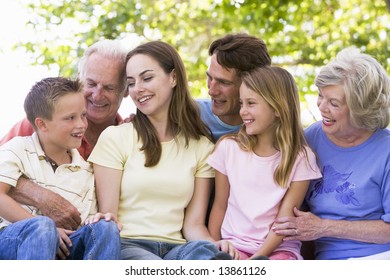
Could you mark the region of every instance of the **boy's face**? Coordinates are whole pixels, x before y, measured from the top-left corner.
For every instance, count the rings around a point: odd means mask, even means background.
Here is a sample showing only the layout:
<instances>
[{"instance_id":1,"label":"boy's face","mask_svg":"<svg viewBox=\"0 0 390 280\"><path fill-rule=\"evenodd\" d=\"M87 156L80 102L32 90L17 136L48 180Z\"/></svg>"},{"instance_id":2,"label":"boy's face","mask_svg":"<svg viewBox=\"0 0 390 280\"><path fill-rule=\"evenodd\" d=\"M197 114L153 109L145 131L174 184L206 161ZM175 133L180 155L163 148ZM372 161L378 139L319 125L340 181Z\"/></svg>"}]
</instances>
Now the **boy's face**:
<instances>
[{"instance_id":1,"label":"boy's face","mask_svg":"<svg viewBox=\"0 0 390 280\"><path fill-rule=\"evenodd\" d=\"M47 143L41 143L44 147L50 145L57 148L66 149L78 148L81 144L82 138L86 130L88 125L86 117L87 113L86 108L86 103L84 95L81 93L70 93L63 96L59 99L56 105L52 116L52 120L45 120L45 138Z\"/></svg>"}]
</instances>

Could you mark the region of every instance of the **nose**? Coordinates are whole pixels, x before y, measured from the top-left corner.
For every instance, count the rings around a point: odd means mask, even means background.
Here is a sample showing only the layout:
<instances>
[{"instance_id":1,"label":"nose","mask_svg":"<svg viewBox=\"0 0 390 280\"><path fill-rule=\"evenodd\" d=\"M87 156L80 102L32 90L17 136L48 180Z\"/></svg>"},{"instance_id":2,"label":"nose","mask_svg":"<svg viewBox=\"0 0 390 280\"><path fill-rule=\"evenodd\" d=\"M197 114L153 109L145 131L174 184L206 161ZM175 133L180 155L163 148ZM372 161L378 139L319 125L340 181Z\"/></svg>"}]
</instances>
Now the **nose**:
<instances>
[{"instance_id":1,"label":"nose","mask_svg":"<svg viewBox=\"0 0 390 280\"><path fill-rule=\"evenodd\" d=\"M77 125L78 128L82 128L86 130L88 126L88 122L86 117L87 116L83 115L78 119L76 126Z\"/></svg>"},{"instance_id":2,"label":"nose","mask_svg":"<svg viewBox=\"0 0 390 280\"><path fill-rule=\"evenodd\" d=\"M240 116L243 116L247 114L247 111L245 106L243 105L241 105L239 112Z\"/></svg>"},{"instance_id":3,"label":"nose","mask_svg":"<svg viewBox=\"0 0 390 280\"><path fill-rule=\"evenodd\" d=\"M142 92L144 91L144 87L142 83L139 81L135 81L133 86L130 90L134 91L135 93Z\"/></svg>"},{"instance_id":4,"label":"nose","mask_svg":"<svg viewBox=\"0 0 390 280\"><path fill-rule=\"evenodd\" d=\"M103 95L103 89L101 85L99 85L95 86L92 90L91 88L93 98L96 99Z\"/></svg>"},{"instance_id":5,"label":"nose","mask_svg":"<svg viewBox=\"0 0 390 280\"><path fill-rule=\"evenodd\" d=\"M317 101L317 106L320 111L325 111L326 109L326 102L322 99L318 98Z\"/></svg>"},{"instance_id":6,"label":"nose","mask_svg":"<svg viewBox=\"0 0 390 280\"><path fill-rule=\"evenodd\" d=\"M219 91L218 92L218 87L216 82L212 80L208 80L207 84L208 88L208 92L210 96L214 96L218 95Z\"/></svg>"}]
</instances>

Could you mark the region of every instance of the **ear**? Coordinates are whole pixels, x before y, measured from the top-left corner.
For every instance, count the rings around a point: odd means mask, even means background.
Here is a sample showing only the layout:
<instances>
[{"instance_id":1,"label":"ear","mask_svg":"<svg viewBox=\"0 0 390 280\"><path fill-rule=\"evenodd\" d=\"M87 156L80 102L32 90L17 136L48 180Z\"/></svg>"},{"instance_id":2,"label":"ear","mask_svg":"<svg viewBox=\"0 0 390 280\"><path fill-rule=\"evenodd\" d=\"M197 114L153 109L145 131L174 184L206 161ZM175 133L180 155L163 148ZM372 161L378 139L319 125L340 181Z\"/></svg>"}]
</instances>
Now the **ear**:
<instances>
[{"instance_id":1,"label":"ear","mask_svg":"<svg viewBox=\"0 0 390 280\"><path fill-rule=\"evenodd\" d=\"M45 120L43 118L37 117L35 120L35 125L37 129L38 130L43 131L47 131L47 126Z\"/></svg>"},{"instance_id":2,"label":"ear","mask_svg":"<svg viewBox=\"0 0 390 280\"><path fill-rule=\"evenodd\" d=\"M176 74L175 70L172 70L171 75L170 73L171 77L171 87L173 88L175 87L177 83L176 78Z\"/></svg>"}]
</instances>

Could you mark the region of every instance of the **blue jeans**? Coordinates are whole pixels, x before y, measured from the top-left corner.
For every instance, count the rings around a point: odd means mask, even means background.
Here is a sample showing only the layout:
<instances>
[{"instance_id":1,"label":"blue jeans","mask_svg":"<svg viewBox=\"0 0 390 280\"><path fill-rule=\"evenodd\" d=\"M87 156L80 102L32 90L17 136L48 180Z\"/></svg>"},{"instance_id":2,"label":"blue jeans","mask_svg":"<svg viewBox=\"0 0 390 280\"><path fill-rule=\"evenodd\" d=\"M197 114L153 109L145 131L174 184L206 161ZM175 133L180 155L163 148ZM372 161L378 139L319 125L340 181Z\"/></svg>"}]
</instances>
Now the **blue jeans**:
<instances>
[{"instance_id":1,"label":"blue jeans","mask_svg":"<svg viewBox=\"0 0 390 280\"><path fill-rule=\"evenodd\" d=\"M50 218L43 216L38 216L16 222L0 230L0 259L15 260L54 260L56 255L59 244L59 238L55 223Z\"/></svg>"},{"instance_id":2,"label":"blue jeans","mask_svg":"<svg viewBox=\"0 0 390 280\"><path fill-rule=\"evenodd\" d=\"M67 259L78 260L120 260L120 242L119 231L116 224L112 221L99 220L99 222L92 224L85 225L69 236L72 242L72 247L69 247L70 255Z\"/></svg>"},{"instance_id":3,"label":"blue jeans","mask_svg":"<svg viewBox=\"0 0 390 280\"><path fill-rule=\"evenodd\" d=\"M215 245L208 241L198 240L200 241L190 241L184 244L177 244L164 242L160 242L148 240L140 240L125 238L121 238L121 259L124 260L192 260L208 260L217 254L219 251Z\"/></svg>"}]
</instances>

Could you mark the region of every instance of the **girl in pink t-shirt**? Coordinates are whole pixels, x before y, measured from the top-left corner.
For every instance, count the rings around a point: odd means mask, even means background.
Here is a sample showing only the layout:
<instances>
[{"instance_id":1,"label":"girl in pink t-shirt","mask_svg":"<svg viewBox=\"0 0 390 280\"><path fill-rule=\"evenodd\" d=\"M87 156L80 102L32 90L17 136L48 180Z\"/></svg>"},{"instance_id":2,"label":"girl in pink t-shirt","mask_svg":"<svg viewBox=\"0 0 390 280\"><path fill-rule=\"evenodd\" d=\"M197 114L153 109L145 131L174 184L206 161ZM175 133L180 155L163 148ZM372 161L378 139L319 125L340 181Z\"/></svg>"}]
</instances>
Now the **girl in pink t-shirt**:
<instances>
[{"instance_id":1,"label":"girl in pink t-shirt","mask_svg":"<svg viewBox=\"0 0 390 280\"><path fill-rule=\"evenodd\" d=\"M303 128L300 119L300 108L298 92L294 79L290 73L282 68L267 66L243 73L240 91L240 101L241 105L240 114L244 124L238 133L224 136L217 143L215 150L208 160L209 164L216 169L215 186L215 198L210 215L209 230L214 240L224 240L220 249L230 254L233 259L242 259L267 257L271 259L302 259L300 252L300 241L283 241L283 236L279 236L270 230L275 219L280 216L293 216L293 207L300 207L308 188L310 180L322 177L314 154L308 147L304 138Z\"/></svg>"}]
</instances>

